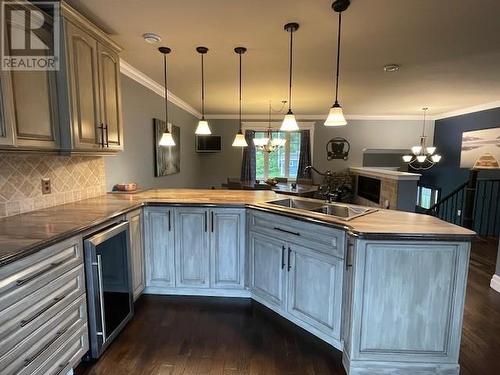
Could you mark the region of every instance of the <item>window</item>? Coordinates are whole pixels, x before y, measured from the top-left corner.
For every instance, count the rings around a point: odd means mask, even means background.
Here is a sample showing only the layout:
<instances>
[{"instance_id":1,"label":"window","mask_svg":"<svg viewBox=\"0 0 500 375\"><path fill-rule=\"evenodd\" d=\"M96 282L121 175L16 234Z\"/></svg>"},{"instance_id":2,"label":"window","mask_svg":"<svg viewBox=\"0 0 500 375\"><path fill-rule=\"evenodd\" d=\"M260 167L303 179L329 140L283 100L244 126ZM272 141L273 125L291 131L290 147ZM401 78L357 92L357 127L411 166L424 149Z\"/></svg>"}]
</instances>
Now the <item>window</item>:
<instances>
[{"instance_id":1,"label":"window","mask_svg":"<svg viewBox=\"0 0 500 375\"><path fill-rule=\"evenodd\" d=\"M256 178L260 180L277 177L282 177L290 179L294 179L296 178L300 154L300 132L284 132L274 131L272 134L274 138L286 139L285 147L281 147L277 150L270 153L257 150L256 153ZM266 136L266 131L256 131L255 138L262 138Z\"/></svg>"},{"instance_id":2,"label":"window","mask_svg":"<svg viewBox=\"0 0 500 375\"><path fill-rule=\"evenodd\" d=\"M430 186L419 185L417 192L417 206L421 207L425 209L429 209L432 206L437 203L440 193L440 189Z\"/></svg>"}]
</instances>

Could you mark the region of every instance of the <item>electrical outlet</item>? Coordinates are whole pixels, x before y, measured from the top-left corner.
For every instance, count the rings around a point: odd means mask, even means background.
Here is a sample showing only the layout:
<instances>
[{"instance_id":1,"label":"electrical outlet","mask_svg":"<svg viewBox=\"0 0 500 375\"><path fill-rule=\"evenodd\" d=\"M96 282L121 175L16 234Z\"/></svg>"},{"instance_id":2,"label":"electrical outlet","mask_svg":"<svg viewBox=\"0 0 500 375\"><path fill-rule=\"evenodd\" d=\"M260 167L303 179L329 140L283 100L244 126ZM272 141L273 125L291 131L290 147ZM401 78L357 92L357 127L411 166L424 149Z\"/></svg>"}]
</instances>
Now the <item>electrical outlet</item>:
<instances>
[{"instance_id":1,"label":"electrical outlet","mask_svg":"<svg viewBox=\"0 0 500 375\"><path fill-rule=\"evenodd\" d=\"M51 180L48 178L42 178L41 180L42 190L42 194L50 194L51 192Z\"/></svg>"}]
</instances>

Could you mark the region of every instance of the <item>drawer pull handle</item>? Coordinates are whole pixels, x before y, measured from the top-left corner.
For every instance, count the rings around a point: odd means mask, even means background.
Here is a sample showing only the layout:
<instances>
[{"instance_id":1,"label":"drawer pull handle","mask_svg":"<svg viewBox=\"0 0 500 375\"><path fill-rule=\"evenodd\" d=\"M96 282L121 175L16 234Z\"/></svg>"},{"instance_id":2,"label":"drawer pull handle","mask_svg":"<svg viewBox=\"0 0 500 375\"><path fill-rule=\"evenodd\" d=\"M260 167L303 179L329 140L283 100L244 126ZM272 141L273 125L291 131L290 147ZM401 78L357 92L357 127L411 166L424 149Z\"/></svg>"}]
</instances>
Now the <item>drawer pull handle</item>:
<instances>
[{"instance_id":1,"label":"drawer pull handle","mask_svg":"<svg viewBox=\"0 0 500 375\"><path fill-rule=\"evenodd\" d=\"M278 227L274 227L274 230L276 230L286 233L291 234L296 236L300 236L300 233L298 232L294 232L283 229Z\"/></svg>"},{"instance_id":2,"label":"drawer pull handle","mask_svg":"<svg viewBox=\"0 0 500 375\"><path fill-rule=\"evenodd\" d=\"M354 244L350 243L349 243L347 247L347 250L345 258L345 267L347 271L351 266L352 268L352 263L353 262L349 263L351 261L350 257L352 256L352 249L354 248Z\"/></svg>"},{"instance_id":3,"label":"drawer pull handle","mask_svg":"<svg viewBox=\"0 0 500 375\"><path fill-rule=\"evenodd\" d=\"M282 245L282 252L281 265L281 269L284 269L285 265L285 245Z\"/></svg>"},{"instance_id":4,"label":"drawer pull handle","mask_svg":"<svg viewBox=\"0 0 500 375\"><path fill-rule=\"evenodd\" d=\"M24 367L26 367L42 354L59 338L68 330L68 328L64 328L64 329L57 331L55 336L46 344L32 357L26 358L24 361Z\"/></svg>"},{"instance_id":5,"label":"drawer pull handle","mask_svg":"<svg viewBox=\"0 0 500 375\"><path fill-rule=\"evenodd\" d=\"M288 264L287 268L288 272L290 271L292 267L291 266L291 251L292 253L291 247L288 247Z\"/></svg>"},{"instance_id":6,"label":"drawer pull handle","mask_svg":"<svg viewBox=\"0 0 500 375\"><path fill-rule=\"evenodd\" d=\"M26 325L34 320L46 311L48 310L65 298L65 295L61 295L63 296L56 297L48 304L37 312L34 315L27 319L21 320L19 325L22 327L26 326Z\"/></svg>"},{"instance_id":7,"label":"drawer pull handle","mask_svg":"<svg viewBox=\"0 0 500 375\"><path fill-rule=\"evenodd\" d=\"M52 263L47 267L35 273L26 277L27 278L17 280L16 283L17 286L20 286L40 276L58 266L62 264L63 262L64 261L60 261L58 262L54 262Z\"/></svg>"}]
</instances>

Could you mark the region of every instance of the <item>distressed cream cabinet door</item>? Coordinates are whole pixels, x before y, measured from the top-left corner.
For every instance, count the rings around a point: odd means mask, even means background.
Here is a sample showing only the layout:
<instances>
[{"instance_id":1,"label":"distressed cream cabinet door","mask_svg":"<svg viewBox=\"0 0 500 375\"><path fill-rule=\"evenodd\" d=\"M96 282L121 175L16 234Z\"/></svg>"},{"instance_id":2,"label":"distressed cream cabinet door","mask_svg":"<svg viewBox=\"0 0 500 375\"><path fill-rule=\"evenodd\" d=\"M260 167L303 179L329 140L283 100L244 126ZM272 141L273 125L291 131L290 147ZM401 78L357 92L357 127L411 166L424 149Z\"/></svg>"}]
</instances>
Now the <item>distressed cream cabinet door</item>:
<instances>
[{"instance_id":1,"label":"distressed cream cabinet door","mask_svg":"<svg viewBox=\"0 0 500 375\"><path fill-rule=\"evenodd\" d=\"M252 293L264 300L266 302L279 308L283 311L285 310L286 274L286 261L285 257L286 249L286 242L270 236L253 232L249 232L250 284Z\"/></svg>"},{"instance_id":2,"label":"distressed cream cabinet door","mask_svg":"<svg viewBox=\"0 0 500 375\"><path fill-rule=\"evenodd\" d=\"M176 287L205 288L209 288L210 260L209 233L209 216L208 209L193 207L182 207L175 210L176 214L175 227L176 232L175 236L176 250Z\"/></svg>"},{"instance_id":3,"label":"distressed cream cabinet door","mask_svg":"<svg viewBox=\"0 0 500 375\"><path fill-rule=\"evenodd\" d=\"M210 270L211 288L219 288L244 289L244 269L245 239L245 209L221 208L221 209L210 209Z\"/></svg>"},{"instance_id":4,"label":"distressed cream cabinet door","mask_svg":"<svg viewBox=\"0 0 500 375\"><path fill-rule=\"evenodd\" d=\"M175 286L175 275L174 260L175 256L174 229L174 210L169 207L149 207L145 209L145 217L144 228L145 238L146 282L146 287L171 287Z\"/></svg>"},{"instance_id":5,"label":"distressed cream cabinet door","mask_svg":"<svg viewBox=\"0 0 500 375\"><path fill-rule=\"evenodd\" d=\"M65 33L67 48L68 68L68 75L70 82L70 99L73 141L72 148L78 150L86 149L93 150L101 148L103 139L102 132L99 128L101 125L99 80L98 61L98 42L90 35L82 29L68 21L65 21Z\"/></svg>"},{"instance_id":6,"label":"distressed cream cabinet door","mask_svg":"<svg viewBox=\"0 0 500 375\"><path fill-rule=\"evenodd\" d=\"M120 69L119 56L114 50L98 43L98 53L99 75L101 102L101 121L105 127L105 143L107 149L123 150L123 135L121 108L120 81Z\"/></svg>"},{"instance_id":7,"label":"distressed cream cabinet door","mask_svg":"<svg viewBox=\"0 0 500 375\"><path fill-rule=\"evenodd\" d=\"M10 147L15 145L13 130L11 95L6 94L11 90L10 77L9 72L1 71L0 74L0 141L0 147Z\"/></svg>"},{"instance_id":8,"label":"distressed cream cabinet door","mask_svg":"<svg viewBox=\"0 0 500 375\"><path fill-rule=\"evenodd\" d=\"M287 249L290 253L288 269L288 288L287 311L302 321L311 325L328 335L340 340L341 311L342 303L343 263L341 259L326 255L309 248L293 244L289 244Z\"/></svg>"},{"instance_id":9,"label":"distressed cream cabinet door","mask_svg":"<svg viewBox=\"0 0 500 375\"><path fill-rule=\"evenodd\" d=\"M0 129L0 136L15 139L14 144L20 148L32 150L57 150L59 146L59 134L58 97L55 71L41 70L14 70L2 73L2 97L4 101L4 113L10 122L9 129ZM22 25L15 23L9 23L6 28L5 46L10 46L11 34L14 30L27 34L32 30L21 29ZM47 29L43 27L38 29L37 36L47 45L51 45L52 33ZM11 136L5 134L7 130L11 131ZM46 18L45 22L51 22L50 18Z\"/></svg>"},{"instance_id":10,"label":"distressed cream cabinet door","mask_svg":"<svg viewBox=\"0 0 500 375\"><path fill-rule=\"evenodd\" d=\"M131 257L132 282L134 301L138 298L142 292L145 286L144 250L143 243L143 218L142 211L140 209L127 214L127 219L129 223L130 249Z\"/></svg>"}]
</instances>

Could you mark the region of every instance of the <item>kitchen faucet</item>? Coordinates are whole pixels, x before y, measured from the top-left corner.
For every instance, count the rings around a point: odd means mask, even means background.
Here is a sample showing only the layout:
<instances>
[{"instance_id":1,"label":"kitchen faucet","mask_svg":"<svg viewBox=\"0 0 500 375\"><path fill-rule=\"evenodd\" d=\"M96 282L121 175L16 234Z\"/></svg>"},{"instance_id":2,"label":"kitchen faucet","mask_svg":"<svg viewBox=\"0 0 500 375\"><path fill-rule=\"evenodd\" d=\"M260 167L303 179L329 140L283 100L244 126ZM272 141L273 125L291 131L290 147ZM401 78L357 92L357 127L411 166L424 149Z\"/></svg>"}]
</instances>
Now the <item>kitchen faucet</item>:
<instances>
[{"instance_id":1,"label":"kitchen faucet","mask_svg":"<svg viewBox=\"0 0 500 375\"><path fill-rule=\"evenodd\" d=\"M336 196L336 194L332 193L332 182L333 172L329 170L324 171L326 172L321 172L313 166L309 165L304 168L304 172L306 172L310 169L317 173L318 174L325 177L325 184L321 185L319 190L324 199L329 203L332 203L333 200Z\"/></svg>"}]
</instances>

